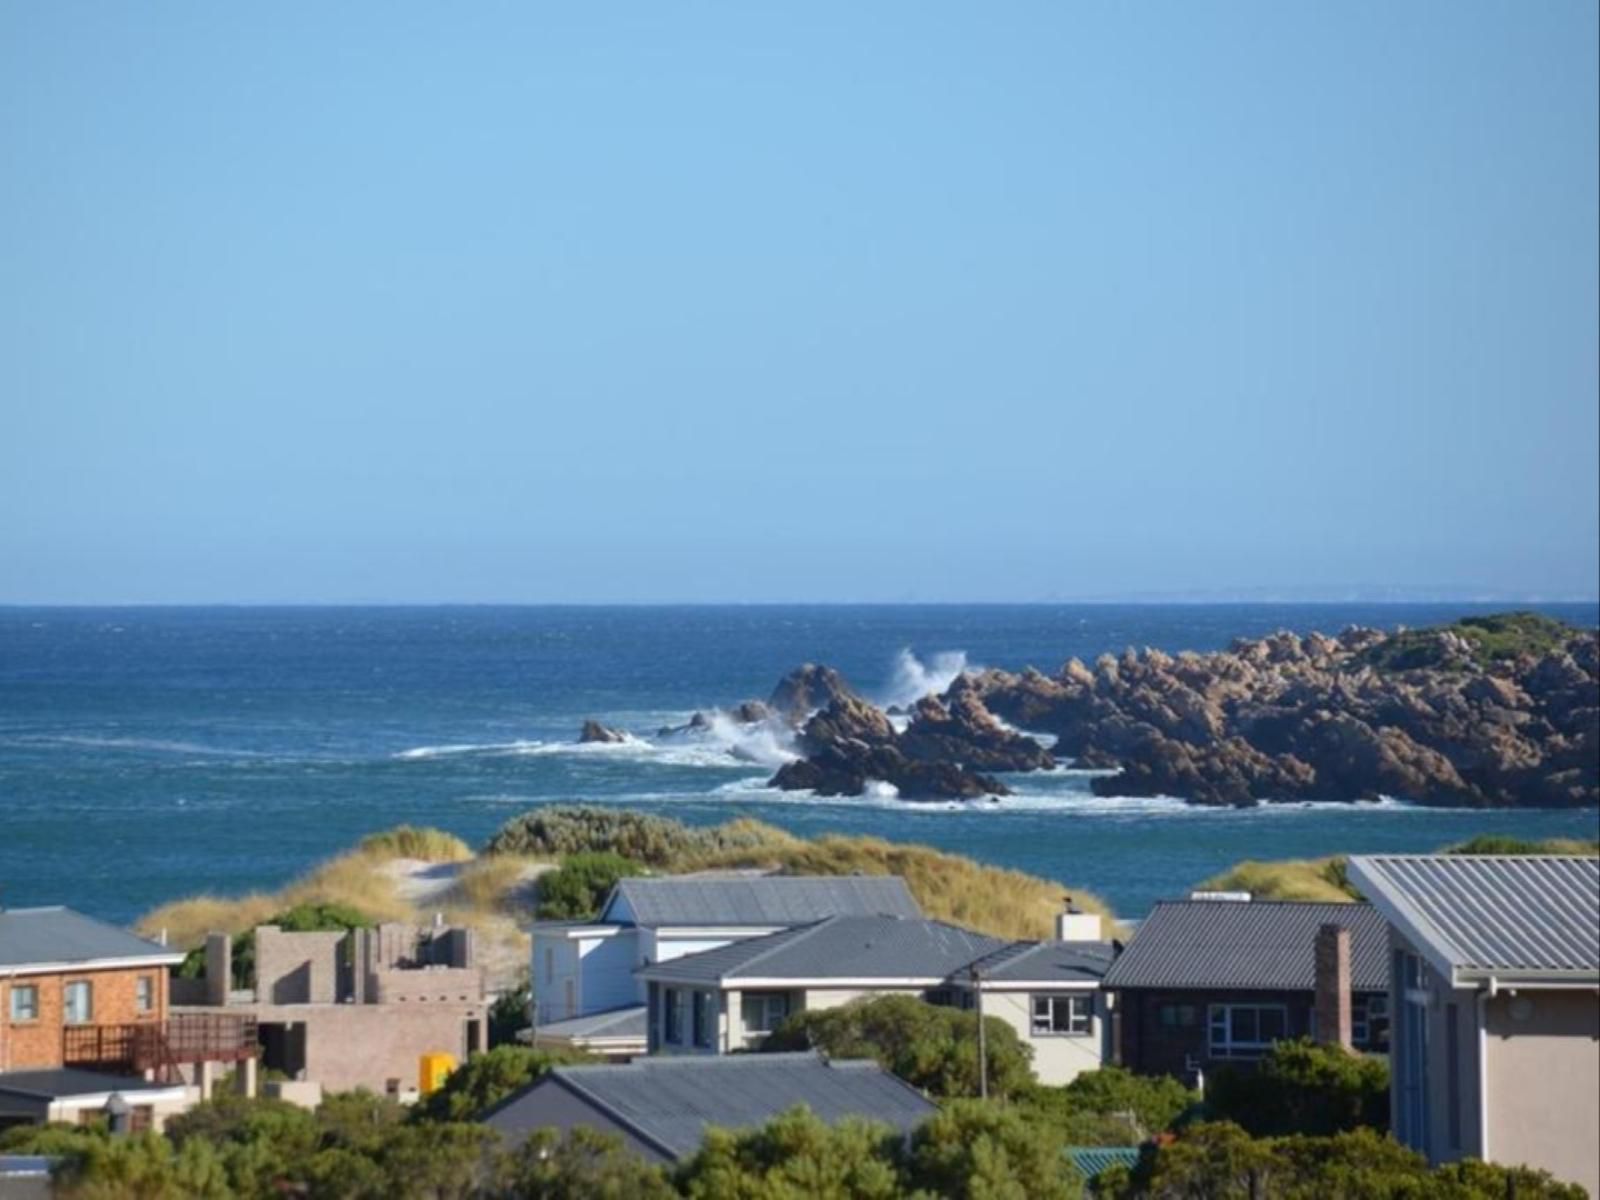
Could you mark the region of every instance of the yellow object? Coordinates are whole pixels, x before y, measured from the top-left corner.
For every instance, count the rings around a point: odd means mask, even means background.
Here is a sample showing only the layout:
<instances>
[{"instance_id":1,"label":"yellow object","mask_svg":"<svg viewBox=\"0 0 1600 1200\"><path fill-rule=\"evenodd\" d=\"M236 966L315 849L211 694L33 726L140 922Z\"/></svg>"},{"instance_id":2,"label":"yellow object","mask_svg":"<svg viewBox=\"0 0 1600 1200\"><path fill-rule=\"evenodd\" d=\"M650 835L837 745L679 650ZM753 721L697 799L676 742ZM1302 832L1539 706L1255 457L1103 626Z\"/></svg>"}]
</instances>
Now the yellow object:
<instances>
[{"instance_id":1,"label":"yellow object","mask_svg":"<svg viewBox=\"0 0 1600 1200\"><path fill-rule=\"evenodd\" d=\"M440 1052L430 1052L420 1056L419 1094L426 1097L440 1088L457 1064L456 1058L451 1054Z\"/></svg>"}]
</instances>

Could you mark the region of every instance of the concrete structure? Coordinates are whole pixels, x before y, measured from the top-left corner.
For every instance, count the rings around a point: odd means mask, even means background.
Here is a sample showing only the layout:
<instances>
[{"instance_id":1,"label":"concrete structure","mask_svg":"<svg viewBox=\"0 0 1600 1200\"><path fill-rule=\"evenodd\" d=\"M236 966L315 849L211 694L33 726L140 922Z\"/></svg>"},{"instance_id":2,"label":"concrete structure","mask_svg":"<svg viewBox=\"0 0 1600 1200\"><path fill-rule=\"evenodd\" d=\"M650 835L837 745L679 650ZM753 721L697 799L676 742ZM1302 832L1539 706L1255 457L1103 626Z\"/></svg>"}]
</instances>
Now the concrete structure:
<instances>
[{"instance_id":1,"label":"concrete structure","mask_svg":"<svg viewBox=\"0 0 1600 1200\"><path fill-rule=\"evenodd\" d=\"M531 972L534 1018L541 1041L550 1025L550 1041L617 1056L644 1052L645 1041L610 1038L605 1045L589 1043L568 1024L575 1019L633 1009L642 1017L645 994L636 969L836 915L921 915L903 880L893 877L823 877L727 875L627 879L619 883L593 921L546 921L533 924Z\"/></svg>"},{"instance_id":2,"label":"concrete structure","mask_svg":"<svg viewBox=\"0 0 1600 1200\"><path fill-rule=\"evenodd\" d=\"M1034 1048L1034 1072L1043 1083L1060 1084L1104 1062L1107 1009L1098 985L1114 953L1110 945L1099 941L1009 942L920 917L839 916L642 968L637 974L647 985L646 1025L649 1051L662 1054L723 1055L755 1047L793 1013L838 1007L865 998L893 994L912 995L936 1003L974 1009L1012 1024L1021 1040ZM1072 930L1090 932L1082 921Z\"/></svg>"},{"instance_id":3,"label":"concrete structure","mask_svg":"<svg viewBox=\"0 0 1600 1200\"><path fill-rule=\"evenodd\" d=\"M830 1124L852 1116L871 1120L908 1133L938 1110L928 1099L873 1061L828 1061L810 1052L707 1059L643 1059L624 1065L558 1067L532 1085L494 1107L481 1119L511 1142L520 1142L535 1130L586 1127L617 1135L627 1148L649 1161L667 1163L686 1159L699 1149L707 1128L743 1129L758 1126L799 1104Z\"/></svg>"},{"instance_id":4,"label":"concrete structure","mask_svg":"<svg viewBox=\"0 0 1600 1200\"><path fill-rule=\"evenodd\" d=\"M1376 856L1351 858L1349 876L1390 923L1390 998L1396 1015L1391 1063L1392 1126L1396 1137L1439 1163L1472 1156L1509 1165L1529 1164L1600 1195L1600 931L1600 859L1581 857Z\"/></svg>"},{"instance_id":5,"label":"concrete structure","mask_svg":"<svg viewBox=\"0 0 1600 1200\"><path fill-rule=\"evenodd\" d=\"M1382 915L1368 905L1256 901L1243 897L1160 902L1106 973L1103 987L1116 993L1115 1054L1119 1063L1142 1073L1170 1075L1193 1083L1219 1068L1246 1066L1265 1054L1276 1040L1313 1035L1344 1042L1366 1052L1387 1051L1389 1023L1386 928Z\"/></svg>"},{"instance_id":6,"label":"concrete structure","mask_svg":"<svg viewBox=\"0 0 1600 1200\"><path fill-rule=\"evenodd\" d=\"M183 1011L195 1013L248 1013L258 1024L263 1066L284 1072L291 1080L315 1082L329 1092L361 1087L407 1099L416 1097L421 1055L431 1052L449 1053L461 1061L486 1046L487 1005L482 968L477 965L472 930L439 926L422 928L389 923L376 928L326 932L289 932L267 925L255 930L256 987L240 993L225 986L231 978L231 946L223 934L208 939L204 1004Z\"/></svg>"}]
</instances>

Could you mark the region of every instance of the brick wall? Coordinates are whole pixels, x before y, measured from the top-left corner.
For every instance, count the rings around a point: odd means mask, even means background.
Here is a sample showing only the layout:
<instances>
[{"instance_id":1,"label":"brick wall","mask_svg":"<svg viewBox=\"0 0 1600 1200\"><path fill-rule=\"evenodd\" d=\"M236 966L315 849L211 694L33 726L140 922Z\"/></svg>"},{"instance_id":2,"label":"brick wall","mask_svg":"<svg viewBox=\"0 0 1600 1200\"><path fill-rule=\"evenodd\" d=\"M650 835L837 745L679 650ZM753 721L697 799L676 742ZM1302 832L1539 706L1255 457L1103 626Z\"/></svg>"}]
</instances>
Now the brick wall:
<instances>
[{"instance_id":1,"label":"brick wall","mask_svg":"<svg viewBox=\"0 0 1600 1200\"><path fill-rule=\"evenodd\" d=\"M327 1092L363 1087L382 1093L390 1079L397 1079L405 1089L418 1085L421 1055L433 1052L449 1053L464 1062L468 1054L468 1025L474 1022L481 1050L487 1011L482 1005L420 1004L409 1005L331 1005L317 1008L261 1009L258 1013L263 1026L293 1028L296 1038L303 1038L305 1078L320 1083Z\"/></svg>"},{"instance_id":2,"label":"brick wall","mask_svg":"<svg viewBox=\"0 0 1600 1200\"><path fill-rule=\"evenodd\" d=\"M1284 991L1190 990L1146 991L1124 991L1119 996L1118 1045L1120 1064L1140 1073L1167 1074L1185 1080L1190 1059L1208 1073L1224 1065L1248 1064L1251 1060L1234 1058L1211 1059L1208 1046L1208 1007L1214 1003L1251 1004L1282 1004L1287 1010L1289 1038L1304 1036L1310 1032L1313 995L1311 991Z\"/></svg>"},{"instance_id":3,"label":"brick wall","mask_svg":"<svg viewBox=\"0 0 1600 1200\"><path fill-rule=\"evenodd\" d=\"M261 926L256 929L256 953L257 997L263 1004L334 1003L342 999L337 993L338 988L340 943L346 938L343 931L313 932L285 932L274 926Z\"/></svg>"},{"instance_id":4,"label":"brick wall","mask_svg":"<svg viewBox=\"0 0 1600 1200\"><path fill-rule=\"evenodd\" d=\"M64 998L66 984L82 980L91 983L91 1024L108 1025L161 1020L166 1016L168 1001L168 970L164 965L145 968L121 968L114 970L64 972L57 974L19 976L0 980L0 1070L40 1069L62 1066ZM38 1019L17 1024L10 1020L12 988L31 985L38 988ZM137 1011L137 981L142 975L152 978L153 1004L150 1013Z\"/></svg>"}]
</instances>

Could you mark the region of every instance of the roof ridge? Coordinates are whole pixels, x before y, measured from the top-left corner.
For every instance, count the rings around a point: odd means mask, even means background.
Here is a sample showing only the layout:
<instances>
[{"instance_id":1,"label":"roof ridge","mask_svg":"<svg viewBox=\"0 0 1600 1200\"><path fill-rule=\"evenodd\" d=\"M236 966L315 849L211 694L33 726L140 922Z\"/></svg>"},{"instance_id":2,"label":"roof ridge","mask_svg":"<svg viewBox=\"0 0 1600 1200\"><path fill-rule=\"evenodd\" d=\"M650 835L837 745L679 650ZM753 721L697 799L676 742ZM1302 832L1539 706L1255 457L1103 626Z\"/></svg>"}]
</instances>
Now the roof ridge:
<instances>
[{"instance_id":1,"label":"roof ridge","mask_svg":"<svg viewBox=\"0 0 1600 1200\"><path fill-rule=\"evenodd\" d=\"M830 925L842 919L839 915L830 915L811 922L781 930L750 940L759 943L764 942L769 943L730 968L723 975L731 977L734 973L765 959L790 945L808 938L825 925Z\"/></svg>"}]
</instances>

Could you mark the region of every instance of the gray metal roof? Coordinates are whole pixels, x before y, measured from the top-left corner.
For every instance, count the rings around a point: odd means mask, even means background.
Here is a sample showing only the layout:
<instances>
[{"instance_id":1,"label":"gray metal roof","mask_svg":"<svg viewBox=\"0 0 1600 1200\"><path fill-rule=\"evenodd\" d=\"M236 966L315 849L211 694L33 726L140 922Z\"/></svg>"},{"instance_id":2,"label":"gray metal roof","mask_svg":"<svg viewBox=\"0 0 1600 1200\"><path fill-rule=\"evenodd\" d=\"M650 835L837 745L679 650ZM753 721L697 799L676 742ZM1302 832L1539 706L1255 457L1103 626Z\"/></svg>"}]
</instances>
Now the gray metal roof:
<instances>
[{"instance_id":1,"label":"gray metal roof","mask_svg":"<svg viewBox=\"0 0 1600 1200\"><path fill-rule=\"evenodd\" d=\"M539 1036L572 1041L595 1039L635 1039L642 1043L647 1040L647 1005L632 1005L540 1025L537 1031Z\"/></svg>"},{"instance_id":2,"label":"gray metal roof","mask_svg":"<svg viewBox=\"0 0 1600 1200\"><path fill-rule=\"evenodd\" d=\"M921 917L921 911L902 879L894 876L749 876L724 878L681 877L624 879L618 883L599 920L616 919L611 911L620 899L632 911L634 923L643 926L793 926L843 914Z\"/></svg>"},{"instance_id":3,"label":"gray metal roof","mask_svg":"<svg viewBox=\"0 0 1600 1200\"><path fill-rule=\"evenodd\" d=\"M540 1125L538 1091L561 1086L676 1159L696 1153L709 1126L734 1129L758 1126L788 1109L803 1104L828 1124L850 1117L866 1118L907 1132L935 1113L936 1107L913 1088L872 1061L827 1061L813 1052L804 1053L642 1058L627 1064L557 1067L543 1079L485 1113L484 1122L508 1135L519 1136Z\"/></svg>"},{"instance_id":4,"label":"gray metal roof","mask_svg":"<svg viewBox=\"0 0 1600 1200\"><path fill-rule=\"evenodd\" d=\"M37 1098L50 1099L121 1092L156 1091L172 1090L176 1085L150 1081L138 1076L122 1076L72 1068L47 1069L0 1072L0 1093Z\"/></svg>"},{"instance_id":5,"label":"gray metal roof","mask_svg":"<svg viewBox=\"0 0 1600 1200\"><path fill-rule=\"evenodd\" d=\"M1388 985L1388 931L1384 916L1368 904L1200 900L1159 902L1106 973L1103 985L1109 989L1184 988L1259 990L1310 990L1314 985L1314 942L1321 925L1338 924L1350 929L1352 988L1363 991L1384 990Z\"/></svg>"},{"instance_id":6,"label":"gray metal roof","mask_svg":"<svg viewBox=\"0 0 1600 1200\"><path fill-rule=\"evenodd\" d=\"M102 960L148 959L177 962L184 957L170 948L134 935L121 928L61 906L20 909L0 909L0 969L59 964L77 965Z\"/></svg>"},{"instance_id":7,"label":"gray metal roof","mask_svg":"<svg viewBox=\"0 0 1600 1200\"><path fill-rule=\"evenodd\" d=\"M1113 946L1106 942L1076 942L1045 941L1013 943L977 964L983 981L995 983L1099 983L1116 955Z\"/></svg>"},{"instance_id":8,"label":"gray metal roof","mask_svg":"<svg viewBox=\"0 0 1600 1200\"><path fill-rule=\"evenodd\" d=\"M1351 880L1433 960L1455 972L1511 972L1600 977L1600 858L1571 856L1435 856L1361 856L1350 859Z\"/></svg>"},{"instance_id":9,"label":"gray metal roof","mask_svg":"<svg viewBox=\"0 0 1600 1200\"><path fill-rule=\"evenodd\" d=\"M942 979L1010 945L1002 940L926 918L841 916L658 963L637 972L643 978L707 984L745 979L838 980Z\"/></svg>"}]
</instances>

